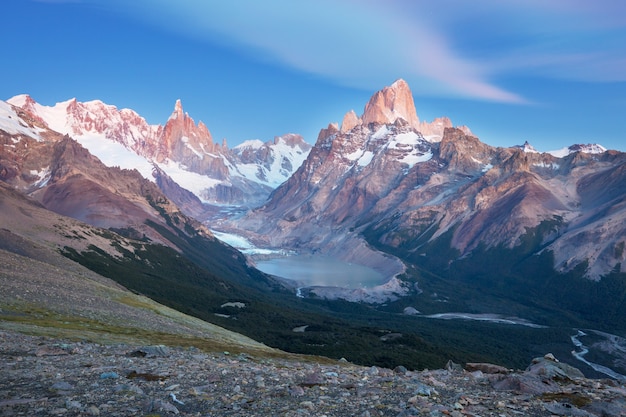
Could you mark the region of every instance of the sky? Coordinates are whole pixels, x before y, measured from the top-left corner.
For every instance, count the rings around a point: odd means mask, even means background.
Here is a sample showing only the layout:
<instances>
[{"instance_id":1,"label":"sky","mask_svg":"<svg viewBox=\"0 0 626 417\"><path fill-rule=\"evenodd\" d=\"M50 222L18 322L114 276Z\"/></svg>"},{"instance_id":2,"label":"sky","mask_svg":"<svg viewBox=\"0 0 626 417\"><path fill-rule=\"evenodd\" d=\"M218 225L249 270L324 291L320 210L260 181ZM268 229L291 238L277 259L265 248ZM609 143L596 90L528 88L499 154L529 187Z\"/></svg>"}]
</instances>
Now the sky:
<instances>
[{"instance_id":1,"label":"sky","mask_svg":"<svg viewBox=\"0 0 626 417\"><path fill-rule=\"evenodd\" d=\"M340 122L349 109L361 114L370 96L401 77L410 85L420 121L447 115L455 125L467 125L483 142L495 146L514 146L527 141L540 151L556 150L577 143L598 143L610 149L626 150L626 1L614 0L259 0L8 0L3 3L0 97L4 101L18 94L28 94L41 104L51 105L74 97L81 101L98 99L121 108L133 108L151 124L165 124L179 98L189 116L206 124L217 142L225 138L230 148L248 139L272 140L276 136L290 132L302 134L307 142L314 143L320 130L332 122Z\"/></svg>"}]
</instances>

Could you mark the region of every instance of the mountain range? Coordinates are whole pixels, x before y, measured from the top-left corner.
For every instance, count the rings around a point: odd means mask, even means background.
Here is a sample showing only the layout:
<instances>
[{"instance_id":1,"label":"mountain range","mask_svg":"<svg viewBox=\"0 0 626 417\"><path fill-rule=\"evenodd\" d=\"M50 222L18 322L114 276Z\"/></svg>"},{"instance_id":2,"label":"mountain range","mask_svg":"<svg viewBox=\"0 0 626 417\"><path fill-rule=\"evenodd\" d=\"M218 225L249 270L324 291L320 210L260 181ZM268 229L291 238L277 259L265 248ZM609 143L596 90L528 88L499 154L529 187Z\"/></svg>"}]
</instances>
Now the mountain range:
<instances>
[{"instance_id":1,"label":"mountain range","mask_svg":"<svg viewBox=\"0 0 626 417\"><path fill-rule=\"evenodd\" d=\"M562 274L581 266L586 277L596 280L612 272L626 272L626 200L626 153L606 150L599 145L573 145L565 152L539 153L528 144L519 147L497 148L484 144L465 127L455 128L444 122L441 136L431 133L438 127L419 122L408 85L401 80L373 95L360 118L350 111L340 126L332 125L322 130L313 149L304 164L274 192L269 200L237 224L268 238L271 246L321 250L354 262L362 262L363 253L351 254L354 238L360 239L365 231L376 238L372 244L429 256L426 247L445 238L454 254L450 261L469 257L475 251L501 247L512 249L520 246L529 232L543 226L535 252L551 252L554 257L554 269Z\"/></svg>"},{"instance_id":2,"label":"mountain range","mask_svg":"<svg viewBox=\"0 0 626 417\"><path fill-rule=\"evenodd\" d=\"M48 108L25 94L0 103L0 195L3 206L3 250L41 261L39 252L23 249L31 244L41 244L130 289L176 309L229 328L281 349L339 357L354 355L362 362L389 363L408 357L418 367L442 361L442 355L498 362L512 348L519 363L527 363L528 348L512 337L514 346L490 344L506 332L527 338L525 331L508 329L477 342L470 339L477 329L469 325L420 323L419 331L426 339L416 335L415 318L455 312L521 317L559 330L546 330L534 353L577 326L618 333L625 331L626 297L626 154L594 144L578 145L548 153L539 153L529 144L500 149L483 143L465 126L455 127L445 116L428 123L418 118L409 85L401 79L373 95L360 116L351 110L341 120L322 129L313 147L297 134L278 135L272 142L249 141L232 149L214 142L208 128L185 114L179 100L165 125L150 125L135 112L94 101L82 103L72 99ZM210 229L219 229L247 237L259 247L327 256L373 268L386 277L386 284L371 291L312 288L297 299L291 286L254 268L254 260L216 239ZM401 341L381 357L389 342L370 326L378 322L384 334L399 332ZM456 331L454 343L439 334L444 327ZM295 336L291 329L311 326L305 335ZM371 305L336 300L373 301Z\"/></svg>"},{"instance_id":3,"label":"mountain range","mask_svg":"<svg viewBox=\"0 0 626 417\"><path fill-rule=\"evenodd\" d=\"M180 207L187 207L191 202L179 198L179 191L165 186L170 183L164 175L174 180L176 184L192 192L197 198L193 206L188 207L192 212L199 207L197 203L240 205L255 205L265 200L271 190L288 178L306 157L311 147L301 136L294 134L278 136L271 142L264 143L258 140L247 141L232 149L228 148L225 139L221 144L215 143L209 130L202 122L197 123L183 111L181 100L177 101L173 112L164 125L149 125L146 120L130 109L118 109L101 101L79 102L75 99L62 102L50 107L41 105L26 94L11 98L8 102L28 114L30 118L56 132L71 136L110 166L119 166L123 168L138 169L145 178L161 182L164 190Z\"/></svg>"}]
</instances>

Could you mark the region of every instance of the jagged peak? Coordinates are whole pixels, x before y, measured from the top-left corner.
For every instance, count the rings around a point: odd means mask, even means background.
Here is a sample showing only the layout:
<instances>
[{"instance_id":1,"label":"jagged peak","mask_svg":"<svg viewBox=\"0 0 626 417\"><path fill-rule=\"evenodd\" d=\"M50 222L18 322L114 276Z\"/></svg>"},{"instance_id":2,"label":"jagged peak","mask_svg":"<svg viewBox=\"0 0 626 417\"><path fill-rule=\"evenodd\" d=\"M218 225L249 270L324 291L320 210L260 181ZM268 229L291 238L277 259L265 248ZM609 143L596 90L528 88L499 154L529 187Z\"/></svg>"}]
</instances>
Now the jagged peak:
<instances>
[{"instance_id":1,"label":"jagged peak","mask_svg":"<svg viewBox=\"0 0 626 417\"><path fill-rule=\"evenodd\" d=\"M176 119L180 117L182 118L184 115L181 99L177 99L175 103L174 110L169 119L167 120Z\"/></svg>"},{"instance_id":2,"label":"jagged peak","mask_svg":"<svg viewBox=\"0 0 626 417\"><path fill-rule=\"evenodd\" d=\"M361 118L364 124L374 123L385 124L392 124L399 118L406 120L410 125L416 129L419 127L419 119L416 112L413 97L410 89L407 83L402 79L398 79L390 86L384 88L374 94L366 105L364 112Z\"/></svg>"},{"instance_id":3,"label":"jagged peak","mask_svg":"<svg viewBox=\"0 0 626 417\"><path fill-rule=\"evenodd\" d=\"M399 78L390 85L389 88L394 89L407 89L410 93L410 88L408 84L404 79L400 78Z\"/></svg>"},{"instance_id":4,"label":"jagged peak","mask_svg":"<svg viewBox=\"0 0 626 417\"><path fill-rule=\"evenodd\" d=\"M351 130L362 123L362 121L357 115L354 110L350 110L350 111L346 113L341 124L341 128L340 129L341 133L345 133Z\"/></svg>"},{"instance_id":5,"label":"jagged peak","mask_svg":"<svg viewBox=\"0 0 626 417\"><path fill-rule=\"evenodd\" d=\"M527 141L525 141L523 145L518 145L514 147L521 149L523 152L528 153L540 153Z\"/></svg>"},{"instance_id":6,"label":"jagged peak","mask_svg":"<svg viewBox=\"0 0 626 417\"><path fill-rule=\"evenodd\" d=\"M333 135L338 133L339 131L339 127L337 123L330 123L327 128L325 128L321 129L318 135L317 141L325 140L326 139Z\"/></svg>"}]
</instances>

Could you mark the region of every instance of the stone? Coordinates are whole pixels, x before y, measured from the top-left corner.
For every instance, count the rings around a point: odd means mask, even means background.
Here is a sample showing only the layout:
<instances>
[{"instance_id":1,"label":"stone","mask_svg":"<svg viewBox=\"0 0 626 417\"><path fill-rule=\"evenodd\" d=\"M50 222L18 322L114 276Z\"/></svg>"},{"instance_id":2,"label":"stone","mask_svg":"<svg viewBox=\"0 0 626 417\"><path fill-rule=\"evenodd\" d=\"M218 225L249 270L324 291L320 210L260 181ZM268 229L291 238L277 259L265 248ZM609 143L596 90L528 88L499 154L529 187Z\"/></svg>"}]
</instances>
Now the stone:
<instances>
[{"instance_id":1,"label":"stone","mask_svg":"<svg viewBox=\"0 0 626 417\"><path fill-rule=\"evenodd\" d=\"M162 411L167 412L171 412L175 414L179 414L179 410L175 406L168 402L160 399L146 399L143 403L143 410L145 413L160 412Z\"/></svg>"},{"instance_id":2,"label":"stone","mask_svg":"<svg viewBox=\"0 0 626 417\"><path fill-rule=\"evenodd\" d=\"M300 407L301 406L306 409L311 410L313 410L315 407L313 403L314 402L308 401L304 401L300 403Z\"/></svg>"},{"instance_id":3,"label":"stone","mask_svg":"<svg viewBox=\"0 0 626 417\"><path fill-rule=\"evenodd\" d=\"M578 369L572 366L562 362L558 362L552 355L552 358L535 358L527 369L526 372L530 374L539 376L545 379L560 380L572 380L585 378L584 377L583 373Z\"/></svg>"},{"instance_id":4,"label":"stone","mask_svg":"<svg viewBox=\"0 0 626 417\"><path fill-rule=\"evenodd\" d=\"M379 367L373 368L338 362L311 363L311 358L301 361L294 355L287 358L268 358L250 357L245 361L240 354L225 356L219 353L205 354L199 358L195 351L184 348L169 347L167 356L144 359L129 358L127 353L139 348L126 346L103 346L85 343L76 354L36 357L34 348L7 362L0 374L0 386L11 386L10 395L0 399L0 415L81 415L85 416L168 415L224 415L337 416L341 415L368 416L448 416L453 417L476 416L590 416L623 417L626 406L626 392L621 381L578 379L552 379L526 371L486 374L480 379L473 378L470 372L452 372L445 369L399 372ZM8 357L7 352L23 351L22 346L36 346L31 337L0 331L3 342L0 346L0 357ZM103 371L127 372L129 364L136 366L139 374L168 375L167 380L123 379L98 380ZM97 362L102 368L84 367ZM551 359L540 358L552 364L561 364ZM42 385L52 374L56 379Z\"/></svg>"},{"instance_id":5,"label":"stone","mask_svg":"<svg viewBox=\"0 0 626 417\"><path fill-rule=\"evenodd\" d=\"M456 363L449 359L444 368L450 372L453 372L458 373L463 372L463 367L459 364Z\"/></svg>"},{"instance_id":6,"label":"stone","mask_svg":"<svg viewBox=\"0 0 626 417\"><path fill-rule=\"evenodd\" d=\"M551 392L556 392L560 390L560 388L558 384L550 379L544 380L535 376L526 374L504 375L497 374L492 376L496 377L492 381L492 387L498 391L513 391L522 394L538 395Z\"/></svg>"},{"instance_id":7,"label":"stone","mask_svg":"<svg viewBox=\"0 0 626 417\"><path fill-rule=\"evenodd\" d=\"M421 383L417 383L417 385L415 389L415 393L416 395L425 396L430 396L437 393L437 391L433 388L427 385Z\"/></svg>"},{"instance_id":8,"label":"stone","mask_svg":"<svg viewBox=\"0 0 626 417\"><path fill-rule=\"evenodd\" d=\"M501 366L488 363L466 363L465 368L468 372L480 371L486 374L507 374L511 371L509 369Z\"/></svg>"},{"instance_id":9,"label":"stone","mask_svg":"<svg viewBox=\"0 0 626 417\"><path fill-rule=\"evenodd\" d=\"M408 372L407 368L401 365L395 367L393 371L397 374L404 375Z\"/></svg>"},{"instance_id":10,"label":"stone","mask_svg":"<svg viewBox=\"0 0 626 417\"><path fill-rule=\"evenodd\" d=\"M314 372L307 374L303 380L298 384L304 387L310 387L320 385L324 385L325 383L324 377L318 372Z\"/></svg>"},{"instance_id":11,"label":"stone","mask_svg":"<svg viewBox=\"0 0 626 417\"><path fill-rule=\"evenodd\" d=\"M146 346L142 347L134 352L132 353L140 353L136 356L157 357L163 357L169 355L169 348L165 346L161 345L156 345L154 346ZM140 354L143 353L143 355Z\"/></svg>"},{"instance_id":12,"label":"stone","mask_svg":"<svg viewBox=\"0 0 626 417\"><path fill-rule=\"evenodd\" d=\"M74 386L71 384L65 381L61 381L54 383L50 388L51 391L54 391L60 393L66 393L74 390Z\"/></svg>"},{"instance_id":13,"label":"stone","mask_svg":"<svg viewBox=\"0 0 626 417\"><path fill-rule=\"evenodd\" d=\"M99 408L93 405L91 405L86 410L88 415L93 416L98 416L100 415L100 411Z\"/></svg>"}]
</instances>

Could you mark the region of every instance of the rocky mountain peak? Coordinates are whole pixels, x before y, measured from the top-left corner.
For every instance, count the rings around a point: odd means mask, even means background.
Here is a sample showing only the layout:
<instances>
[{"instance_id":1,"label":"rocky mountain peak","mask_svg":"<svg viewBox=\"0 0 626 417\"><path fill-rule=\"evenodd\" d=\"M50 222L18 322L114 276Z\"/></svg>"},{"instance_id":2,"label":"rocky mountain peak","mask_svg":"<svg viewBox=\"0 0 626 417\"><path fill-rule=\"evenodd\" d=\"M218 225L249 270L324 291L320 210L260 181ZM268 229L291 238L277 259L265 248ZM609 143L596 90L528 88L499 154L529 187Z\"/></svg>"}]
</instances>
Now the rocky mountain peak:
<instances>
[{"instance_id":1,"label":"rocky mountain peak","mask_svg":"<svg viewBox=\"0 0 626 417\"><path fill-rule=\"evenodd\" d=\"M330 123L327 128L325 128L321 129L318 135L317 142L317 143L321 143L321 141L323 141L338 133L339 131L339 127L337 123Z\"/></svg>"},{"instance_id":2,"label":"rocky mountain peak","mask_svg":"<svg viewBox=\"0 0 626 417\"><path fill-rule=\"evenodd\" d=\"M601 145L597 144L575 144L568 147L568 150L573 153L574 152L583 152L593 154L598 154L603 153L608 150Z\"/></svg>"},{"instance_id":3,"label":"rocky mountain peak","mask_svg":"<svg viewBox=\"0 0 626 417\"><path fill-rule=\"evenodd\" d=\"M345 133L351 130L362 123L362 121L352 109L344 116L340 129L341 133Z\"/></svg>"},{"instance_id":4,"label":"rocky mountain peak","mask_svg":"<svg viewBox=\"0 0 626 417\"><path fill-rule=\"evenodd\" d=\"M528 153L540 153L527 141L525 141L523 145L519 145L515 147L518 148L522 150L523 152Z\"/></svg>"},{"instance_id":5,"label":"rocky mountain peak","mask_svg":"<svg viewBox=\"0 0 626 417\"><path fill-rule=\"evenodd\" d=\"M174 114L179 115L179 114L181 115L183 114L183 110L182 103L180 99L177 99L175 105Z\"/></svg>"},{"instance_id":6,"label":"rocky mountain peak","mask_svg":"<svg viewBox=\"0 0 626 417\"><path fill-rule=\"evenodd\" d=\"M440 158L448 164L448 169L455 172L470 174L485 170L490 164L495 153L495 149L488 145L484 144L477 138L472 135L468 135L463 129L448 127L444 131L439 147L439 152Z\"/></svg>"},{"instance_id":7,"label":"rocky mountain peak","mask_svg":"<svg viewBox=\"0 0 626 417\"><path fill-rule=\"evenodd\" d=\"M305 142L304 138L301 135L293 133L288 133L283 135L274 137L274 145L279 145L277 144L284 143L290 147L295 147L306 148L307 150L311 148L311 146Z\"/></svg>"},{"instance_id":8,"label":"rocky mountain peak","mask_svg":"<svg viewBox=\"0 0 626 417\"><path fill-rule=\"evenodd\" d=\"M213 143L212 135L204 123L200 122L196 125L195 121L187 114L183 112L183 108L180 98L175 103L175 109L165 125L160 145L159 153L157 156L157 161L161 161L167 158L175 160L184 160L190 158L198 158L203 159L202 155L207 152L214 152L218 145Z\"/></svg>"},{"instance_id":9,"label":"rocky mountain peak","mask_svg":"<svg viewBox=\"0 0 626 417\"><path fill-rule=\"evenodd\" d=\"M385 124L392 124L399 118L406 120L414 129L419 129L419 119L417 115L412 94L410 89L406 81L399 79L390 86L384 88L374 94L366 105L362 118L364 124L374 123Z\"/></svg>"}]
</instances>

